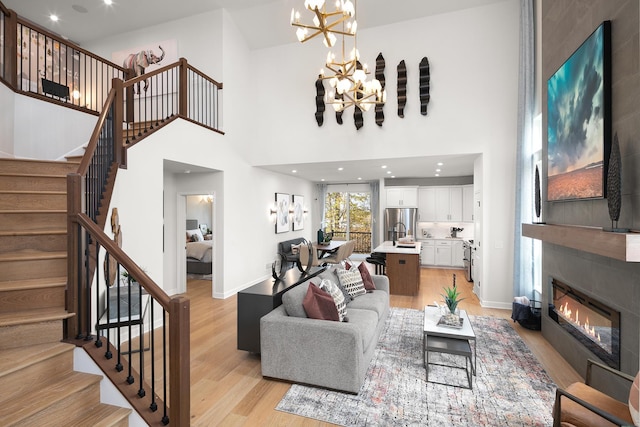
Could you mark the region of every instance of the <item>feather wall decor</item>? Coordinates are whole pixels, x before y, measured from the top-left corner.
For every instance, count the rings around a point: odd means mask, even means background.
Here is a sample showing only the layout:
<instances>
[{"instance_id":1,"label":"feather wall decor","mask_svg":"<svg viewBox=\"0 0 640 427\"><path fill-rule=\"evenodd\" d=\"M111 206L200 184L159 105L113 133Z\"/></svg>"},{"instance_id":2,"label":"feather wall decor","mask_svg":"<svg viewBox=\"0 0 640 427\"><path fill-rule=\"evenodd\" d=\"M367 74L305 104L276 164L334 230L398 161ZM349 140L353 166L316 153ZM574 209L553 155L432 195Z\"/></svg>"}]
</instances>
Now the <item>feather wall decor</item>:
<instances>
[{"instance_id":1,"label":"feather wall decor","mask_svg":"<svg viewBox=\"0 0 640 427\"><path fill-rule=\"evenodd\" d=\"M383 92L385 88L385 77L384 73L385 67L385 60L381 52L376 59L376 65L375 78L380 82ZM375 121L378 126L382 126L384 119L384 113L383 108L384 104L377 104L375 107Z\"/></svg>"},{"instance_id":2,"label":"feather wall decor","mask_svg":"<svg viewBox=\"0 0 640 427\"><path fill-rule=\"evenodd\" d=\"M316 93L315 101L316 105L316 109L315 116L318 126L323 126L325 106L324 100L325 90L322 78L320 77L315 81Z\"/></svg>"},{"instance_id":3,"label":"feather wall decor","mask_svg":"<svg viewBox=\"0 0 640 427\"><path fill-rule=\"evenodd\" d=\"M616 132L611 148L611 152L608 166L607 183L607 201L610 218L612 222L612 227L613 231L618 231L617 224L620 216L621 202L621 160L619 142L617 132Z\"/></svg>"},{"instance_id":4,"label":"feather wall decor","mask_svg":"<svg viewBox=\"0 0 640 427\"><path fill-rule=\"evenodd\" d=\"M397 83L398 105L398 116L404 119L404 109L406 104L407 82L407 74L405 62L406 61L402 60L397 67Z\"/></svg>"},{"instance_id":5,"label":"feather wall decor","mask_svg":"<svg viewBox=\"0 0 640 427\"><path fill-rule=\"evenodd\" d=\"M423 57L419 65L419 93L421 109L421 115L427 115L427 107L430 100L430 69L429 62L427 57Z\"/></svg>"}]
</instances>

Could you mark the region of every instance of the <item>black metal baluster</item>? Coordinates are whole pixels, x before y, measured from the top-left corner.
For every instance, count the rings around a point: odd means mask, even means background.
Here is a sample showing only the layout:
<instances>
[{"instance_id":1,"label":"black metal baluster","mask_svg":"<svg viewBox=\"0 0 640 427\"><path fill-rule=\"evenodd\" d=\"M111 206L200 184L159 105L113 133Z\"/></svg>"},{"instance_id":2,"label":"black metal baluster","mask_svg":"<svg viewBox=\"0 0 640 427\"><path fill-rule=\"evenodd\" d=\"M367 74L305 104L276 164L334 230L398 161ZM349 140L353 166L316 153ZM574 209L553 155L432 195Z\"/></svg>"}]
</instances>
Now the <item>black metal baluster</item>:
<instances>
[{"instance_id":1,"label":"black metal baluster","mask_svg":"<svg viewBox=\"0 0 640 427\"><path fill-rule=\"evenodd\" d=\"M96 267L96 288L96 326L96 333L95 346L99 348L103 345L100 339L100 335L98 332L99 329L100 307L100 269ZM99 244L96 238L96 265L98 265L99 255ZM107 265L107 274L105 274L105 279L108 280L107 276L108 274L108 253L105 254ZM108 309L108 284L107 286L107 311Z\"/></svg>"},{"instance_id":2,"label":"black metal baluster","mask_svg":"<svg viewBox=\"0 0 640 427\"><path fill-rule=\"evenodd\" d=\"M164 412L162 422L165 425L169 424L169 418L167 412L167 362L166 329L166 311L163 306L163 323L162 327L163 341L163 378L163 402Z\"/></svg>"},{"instance_id":3,"label":"black metal baluster","mask_svg":"<svg viewBox=\"0 0 640 427\"><path fill-rule=\"evenodd\" d=\"M153 297L149 296L150 300L150 351L151 373L151 398L150 409L155 412L157 408L155 386L155 340L154 315L154 307L155 303Z\"/></svg>"},{"instance_id":4,"label":"black metal baluster","mask_svg":"<svg viewBox=\"0 0 640 427\"><path fill-rule=\"evenodd\" d=\"M144 318L143 314L144 312L142 304L142 286L138 284L138 293L139 315L139 357L139 386L138 395L141 399L143 397L147 394L144 389L144 354Z\"/></svg>"},{"instance_id":5,"label":"black metal baluster","mask_svg":"<svg viewBox=\"0 0 640 427\"><path fill-rule=\"evenodd\" d=\"M115 367L118 372L122 372L123 368L121 357L122 353L121 348L121 327L120 323L121 319L121 301L120 270L121 266L119 262L117 265L116 290L117 304L116 308L117 330L117 340L116 344L117 352L117 362Z\"/></svg>"},{"instance_id":6,"label":"black metal baluster","mask_svg":"<svg viewBox=\"0 0 640 427\"><path fill-rule=\"evenodd\" d=\"M132 342L132 321L131 298L131 283L132 279L130 273L127 276L127 281L128 285L127 290L128 308L127 306L128 316L128 348L129 352L128 363L128 375L126 380L128 384L134 384L134 378L132 375L132 356L131 358L132 348L131 346Z\"/></svg>"},{"instance_id":7,"label":"black metal baluster","mask_svg":"<svg viewBox=\"0 0 640 427\"><path fill-rule=\"evenodd\" d=\"M82 254L83 254L83 248L84 248L82 236L83 231L82 227L78 223L77 228L77 259L81 261L76 264L77 272L77 296L78 296L76 304L77 304L77 313L79 322L83 313L82 298L81 299L83 284L82 276L82 260L85 259ZM78 328L76 339L83 339L83 332L79 326Z\"/></svg>"}]
</instances>

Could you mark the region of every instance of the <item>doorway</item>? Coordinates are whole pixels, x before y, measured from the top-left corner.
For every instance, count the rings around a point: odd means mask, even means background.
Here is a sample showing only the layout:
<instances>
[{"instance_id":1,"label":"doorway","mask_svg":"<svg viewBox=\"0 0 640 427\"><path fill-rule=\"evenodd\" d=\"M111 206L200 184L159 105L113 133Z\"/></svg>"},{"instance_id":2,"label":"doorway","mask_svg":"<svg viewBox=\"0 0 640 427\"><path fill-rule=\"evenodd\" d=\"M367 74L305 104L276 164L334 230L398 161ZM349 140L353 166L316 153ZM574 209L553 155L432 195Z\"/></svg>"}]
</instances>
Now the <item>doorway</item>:
<instances>
[{"instance_id":1,"label":"doorway","mask_svg":"<svg viewBox=\"0 0 640 427\"><path fill-rule=\"evenodd\" d=\"M328 191L326 195L324 209L325 227L325 231L333 232L333 238L337 240L355 240L356 243L354 251L355 254L367 254L371 252L372 248L372 226L371 203L371 191Z\"/></svg>"},{"instance_id":2,"label":"doorway","mask_svg":"<svg viewBox=\"0 0 640 427\"><path fill-rule=\"evenodd\" d=\"M178 210L177 220L178 242L186 242L178 245L177 279L179 292L186 292L188 280L205 281L211 283L211 295L213 295L215 273L216 269L215 260L217 238L216 227L215 206L216 202L215 193L199 192L195 193L186 193L178 194Z\"/></svg>"}]
</instances>

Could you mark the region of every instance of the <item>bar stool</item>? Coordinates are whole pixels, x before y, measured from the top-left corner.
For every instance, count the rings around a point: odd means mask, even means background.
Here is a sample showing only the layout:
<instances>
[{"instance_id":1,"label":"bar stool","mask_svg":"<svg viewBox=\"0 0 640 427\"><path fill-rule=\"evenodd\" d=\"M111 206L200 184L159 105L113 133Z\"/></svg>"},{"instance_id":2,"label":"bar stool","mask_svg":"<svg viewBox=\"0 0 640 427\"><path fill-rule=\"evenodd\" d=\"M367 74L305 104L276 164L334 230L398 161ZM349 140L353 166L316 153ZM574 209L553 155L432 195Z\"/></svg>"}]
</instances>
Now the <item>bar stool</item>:
<instances>
[{"instance_id":1,"label":"bar stool","mask_svg":"<svg viewBox=\"0 0 640 427\"><path fill-rule=\"evenodd\" d=\"M371 256L366 258L366 262L367 262L375 266L375 275L384 275L386 266L386 254L382 253L375 252L371 254Z\"/></svg>"}]
</instances>

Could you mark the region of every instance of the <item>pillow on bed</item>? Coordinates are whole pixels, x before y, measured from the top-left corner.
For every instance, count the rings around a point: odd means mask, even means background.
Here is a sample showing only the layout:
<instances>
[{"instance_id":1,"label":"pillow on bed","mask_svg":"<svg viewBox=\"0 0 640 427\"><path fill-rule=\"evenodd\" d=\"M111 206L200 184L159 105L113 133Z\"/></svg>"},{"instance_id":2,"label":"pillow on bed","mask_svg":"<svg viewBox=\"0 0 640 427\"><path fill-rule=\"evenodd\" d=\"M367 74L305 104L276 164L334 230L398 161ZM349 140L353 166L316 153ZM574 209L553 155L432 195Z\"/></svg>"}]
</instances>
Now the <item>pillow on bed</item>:
<instances>
[{"instance_id":1,"label":"pillow on bed","mask_svg":"<svg viewBox=\"0 0 640 427\"><path fill-rule=\"evenodd\" d=\"M200 229L194 229L192 230L188 230L186 231L188 239L193 242L202 241L204 241L204 238Z\"/></svg>"}]
</instances>

